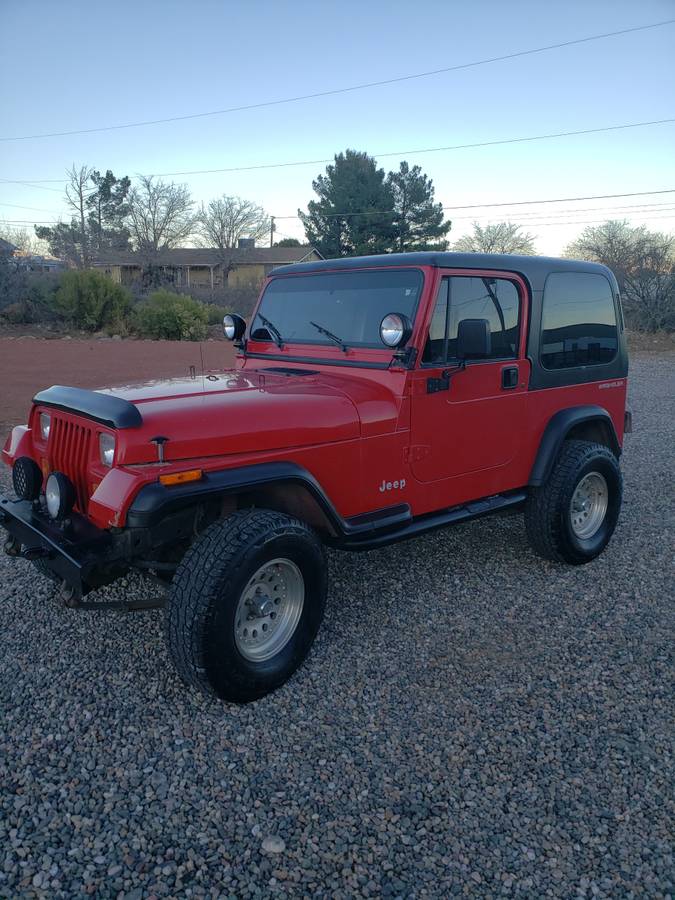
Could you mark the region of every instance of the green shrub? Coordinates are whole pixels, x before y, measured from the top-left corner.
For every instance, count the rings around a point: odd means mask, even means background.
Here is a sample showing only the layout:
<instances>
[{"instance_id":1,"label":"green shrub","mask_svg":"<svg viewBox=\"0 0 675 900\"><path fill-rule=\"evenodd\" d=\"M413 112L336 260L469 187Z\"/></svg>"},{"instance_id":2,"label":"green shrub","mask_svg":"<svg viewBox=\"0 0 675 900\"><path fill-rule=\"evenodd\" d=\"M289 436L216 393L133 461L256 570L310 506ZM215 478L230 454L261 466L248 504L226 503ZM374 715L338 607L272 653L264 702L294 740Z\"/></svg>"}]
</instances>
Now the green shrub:
<instances>
[{"instance_id":1,"label":"green shrub","mask_svg":"<svg viewBox=\"0 0 675 900\"><path fill-rule=\"evenodd\" d=\"M93 271L64 272L61 281L61 285L56 294L56 307L66 319L77 327L86 331L113 330L124 330L126 320L131 304L131 296L126 289L101 273Z\"/></svg>"},{"instance_id":2,"label":"green shrub","mask_svg":"<svg viewBox=\"0 0 675 900\"><path fill-rule=\"evenodd\" d=\"M62 317L57 309L55 295L60 282L60 275L48 273L34 273L16 269L12 280L7 279L7 269L5 265L0 272L0 317L13 324L53 323Z\"/></svg>"},{"instance_id":3,"label":"green shrub","mask_svg":"<svg viewBox=\"0 0 675 900\"><path fill-rule=\"evenodd\" d=\"M226 314L231 313L231 308L214 303L209 303L204 305L207 312L209 326L216 325L222 325L223 318Z\"/></svg>"},{"instance_id":4,"label":"green shrub","mask_svg":"<svg viewBox=\"0 0 675 900\"><path fill-rule=\"evenodd\" d=\"M176 294L163 288L150 294L148 300L140 303L135 309L133 322L135 330L142 336L156 339L200 341L206 338L208 333L209 313L205 305L188 296Z\"/></svg>"}]
</instances>

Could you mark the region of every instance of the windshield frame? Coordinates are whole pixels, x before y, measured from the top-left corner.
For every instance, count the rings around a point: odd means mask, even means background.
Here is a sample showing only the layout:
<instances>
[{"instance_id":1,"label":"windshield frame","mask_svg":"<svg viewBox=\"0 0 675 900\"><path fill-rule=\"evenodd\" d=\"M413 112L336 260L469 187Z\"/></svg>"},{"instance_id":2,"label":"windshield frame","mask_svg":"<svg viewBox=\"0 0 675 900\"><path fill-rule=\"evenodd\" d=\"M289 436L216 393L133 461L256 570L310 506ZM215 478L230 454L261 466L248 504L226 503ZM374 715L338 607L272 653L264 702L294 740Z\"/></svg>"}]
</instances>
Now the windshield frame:
<instances>
[{"instance_id":1,"label":"windshield frame","mask_svg":"<svg viewBox=\"0 0 675 900\"><path fill-rule=\"evenodd\" d=\"M251 333L267 291L272 282L290 278L310 278L320 275L342 275L345 270L338 268L303 273L297 272L286 274L280 273L267 278L263 286L247 327L245 356L256 358L279 358L287 355L286 348L292 346L298 348L315 348L321 352L312 358L304 356L295 358L305 362L314 361L320 363L343 365L362 365L366 367L387 368L390 360L398 348L387 347L384 343L351 343L348 337L343 339L349 348L344 352L337 344L317 331L316 338L289 338L282 334L284 349L280 349L273 339L253 338ZM403 271L415 271L421 278L420 287L410 317L414 332L420 311L424 306L424 300L430 281L427 267L407 265L394 265L385 267L365 266L348 270L354 273L365 273ZM272 352L263 352L263 347L273 347ZM250 344L257 345L255 350L248 349ZM412 338L405 345L411 346ZM393 309L388 312L398 312ZM329 355L323 355L327 350Z\"/></svg>"}]
</instances>

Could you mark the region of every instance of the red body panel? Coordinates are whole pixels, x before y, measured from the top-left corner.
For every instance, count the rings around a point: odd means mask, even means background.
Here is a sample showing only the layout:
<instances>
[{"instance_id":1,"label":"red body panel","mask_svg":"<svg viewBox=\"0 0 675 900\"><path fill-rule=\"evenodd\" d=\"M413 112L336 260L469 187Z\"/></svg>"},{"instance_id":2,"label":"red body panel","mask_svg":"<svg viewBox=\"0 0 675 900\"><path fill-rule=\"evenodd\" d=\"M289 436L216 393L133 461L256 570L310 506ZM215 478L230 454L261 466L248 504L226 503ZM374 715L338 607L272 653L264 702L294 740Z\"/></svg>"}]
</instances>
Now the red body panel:
<instances>
[{"instance_id":1,"label":"red body panel","mask_svg":"<svg viewBox=\"0 0 675 900\"><path fill-rule=\"evenodd\" d=\"M449 390L427 394L427 379L440 375L440 368L421 367L419 360L428 329L439 279L450 272L424 267L425 284L410 343L420 351L414 368L388 367L393 352L384 348L343 352L337 347L286 344L282 350L272 343L248 340L248 358L239 357L236 370L194 378L155 382L109 391L137 405L143 418L142 427L116 431L115 468L106 468L99 459L98 434L112 430L68 413L50 410L52 417L91 430L91 438L75 463L64 449L44 444L36 437L39 408L33 408L28 428L15 428L2 454L9 464L20 455L31 455L45 471L79 464L78 489L90 495L81 502L91 520L101 528L123 525L128 507L142 486L158 479L159 474L190 468L221 470L259 462L291 461L305 468L316 478L338 512L345 518L407 502L415 516L526 485L547 423L558 410L580 405L600 406L610 414L618 439L622 441L627 379L529 391L530 362L525 355L529 297L525 281L507 272L522 293L519 359L471 363L452 377ZM506 390L502 387L502 369L518 368L517 386ZM157 465L157 447L151 440L159 435L166 437L164 466ZM312 370L313 374L283 375L268 370L276 368ZM464 270L456 274L499 274ZM360 363L379 364L382 368L360 367Z\"/></svg>"}]
</instances>

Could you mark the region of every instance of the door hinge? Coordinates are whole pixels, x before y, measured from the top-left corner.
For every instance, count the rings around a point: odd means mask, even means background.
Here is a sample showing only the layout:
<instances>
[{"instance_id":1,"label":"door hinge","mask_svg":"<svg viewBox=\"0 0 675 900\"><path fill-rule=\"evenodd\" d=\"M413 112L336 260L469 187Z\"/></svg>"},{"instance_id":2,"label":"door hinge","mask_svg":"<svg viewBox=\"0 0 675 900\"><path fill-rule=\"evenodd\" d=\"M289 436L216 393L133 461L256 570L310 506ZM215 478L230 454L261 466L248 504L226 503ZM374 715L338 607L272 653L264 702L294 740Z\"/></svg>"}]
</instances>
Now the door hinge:
<instances>
[{"instance_id":1,"label":"door hinge","mask_svg":"<svg viewBox=\"0 0 675 900\"><path fill-rule=\"evenodd\" d=\"M461 360L456 367L443 369L439 378L429 377L427 380L427 394L449 390L450 382L451 378L456 375L465 370L466 364L466 360Z\"/></svg>"}]
</instances>

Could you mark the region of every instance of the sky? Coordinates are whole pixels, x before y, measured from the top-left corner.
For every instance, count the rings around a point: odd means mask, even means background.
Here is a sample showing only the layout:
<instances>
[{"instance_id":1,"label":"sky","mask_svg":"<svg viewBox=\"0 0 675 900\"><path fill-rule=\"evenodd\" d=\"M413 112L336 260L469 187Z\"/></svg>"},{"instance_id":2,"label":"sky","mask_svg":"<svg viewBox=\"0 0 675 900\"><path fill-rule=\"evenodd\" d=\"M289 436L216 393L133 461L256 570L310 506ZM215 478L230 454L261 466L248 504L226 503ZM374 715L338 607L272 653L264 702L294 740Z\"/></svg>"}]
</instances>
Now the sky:
<instances>
[{"instance_id":1,"label":"sky","mask_svg":"<svg viewBox=\"0 0 675 900\"><path fill-rule=\"evenodd\" d=\"M538 253L558 254L587 224L618 217L658 230L675 231L675 123L537 141L423 153L419 150L675 118L675 23L665 26L421 78L305 100L156 125L29 140L0 140L0 221L51 222L65 213L61 181L68 166L85 164L123 176L325 160L348 148L369 152L387 172L405 159L429 175L452 223L451 241L470 230L472 221L517 221L535 236ZM118 0L113 4L75 0L0 0L0 138L95 128L274 101L428 71L675 18L675 0L591 0L544 3L539 0L437 0L330 3L277 0L162 2ZM276 217L277 237L304 237L296 214L313 197L312 180L325 170L326 163L171 177L188 184L197 203L226 193L255 201ZM547 204L456 209L462 206L667 190L671 193ZM9 181L49 180L41 185L13 184Z\"/></svg>"}]
</instances>

